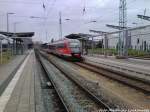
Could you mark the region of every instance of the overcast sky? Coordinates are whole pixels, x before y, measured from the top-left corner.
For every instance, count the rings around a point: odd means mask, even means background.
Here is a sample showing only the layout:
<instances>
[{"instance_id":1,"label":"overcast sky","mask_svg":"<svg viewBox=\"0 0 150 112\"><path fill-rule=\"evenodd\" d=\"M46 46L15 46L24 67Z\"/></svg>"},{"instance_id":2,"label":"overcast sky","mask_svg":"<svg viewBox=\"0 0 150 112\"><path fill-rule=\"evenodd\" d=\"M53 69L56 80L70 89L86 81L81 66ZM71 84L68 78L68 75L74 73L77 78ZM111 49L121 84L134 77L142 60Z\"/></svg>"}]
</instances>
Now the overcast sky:
<instances>
[{"instance_id":1,"label":"overcast sky","mask_svg":"<svg viewBox=\"0 0 150 112\"><path fill-rule=\"evenodd\" d=\"M10 15L9 14L10 31L14 31L14 23L17 22L16 28L17 32L22 32L31 31L35 32L34 40L50 41L52 37L53 38L58 39L59 37L59 11L63 12L62 13L63 35L64 36L73 33L89 33L89 29L93 29L97 30L108 31L113 30L111 29L106 27L105 24L113 24L118 25L119 11L118 6L119 8L119 0L0 0L0 30L6 31L6 13L8 12L12 12L16 14ZM131 23L135 22L138 23L138 26L144 25L149 23L145 21L143 21L137 18L137 14L143 14L144 12L145 7L146 9L146 15L150 17L150 0L127 0L127 4L128 10L127 9L128 17L128 26L136 26ZM39 19L31 19L30 16L43 17ZM98 23L89 23L89 22L94 20L98 21L96 22ZM83 15L83 9L85 5L85 12ZM45 6L45 9L43 8L43 2ZM68 21L64 20L66 19L71 19ZM48 36L46 37L46 31Z\"/></svg>"}]
</instances>

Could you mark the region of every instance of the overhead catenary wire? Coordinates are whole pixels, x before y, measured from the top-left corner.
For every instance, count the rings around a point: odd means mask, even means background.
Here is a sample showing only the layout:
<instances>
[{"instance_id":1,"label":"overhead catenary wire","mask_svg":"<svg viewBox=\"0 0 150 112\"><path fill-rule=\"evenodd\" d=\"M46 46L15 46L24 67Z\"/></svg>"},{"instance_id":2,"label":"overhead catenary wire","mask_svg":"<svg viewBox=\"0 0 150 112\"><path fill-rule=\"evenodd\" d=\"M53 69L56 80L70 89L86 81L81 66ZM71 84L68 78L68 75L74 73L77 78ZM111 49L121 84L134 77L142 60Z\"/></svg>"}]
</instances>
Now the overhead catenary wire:
<instances>
[{"instance_id":1,"label":"overhead catenary wire","mask_svg":"<svg viewBox=\"0 0 150 112\"><path fill-rule=\"evenodd\" d=\"M22 4L35 5L40 5L41 3L41 1L31 1L33 2L29 1L0 1L0 4Z\"/></svg>"},{"instance_id":2,"label":"overhead catenary wire","mask_svg":"<svg viewBox=\"0 0 150 112\"><path fill-rule=\"evenodd\" d=\"M52 0L54 1L50 4L52 5L49 5L48 9L47 7L47 11L46 18L47 16L46 22L48 18L53 9L54 5L55 7L56 0Z\"/></svg>"}]
</instances>

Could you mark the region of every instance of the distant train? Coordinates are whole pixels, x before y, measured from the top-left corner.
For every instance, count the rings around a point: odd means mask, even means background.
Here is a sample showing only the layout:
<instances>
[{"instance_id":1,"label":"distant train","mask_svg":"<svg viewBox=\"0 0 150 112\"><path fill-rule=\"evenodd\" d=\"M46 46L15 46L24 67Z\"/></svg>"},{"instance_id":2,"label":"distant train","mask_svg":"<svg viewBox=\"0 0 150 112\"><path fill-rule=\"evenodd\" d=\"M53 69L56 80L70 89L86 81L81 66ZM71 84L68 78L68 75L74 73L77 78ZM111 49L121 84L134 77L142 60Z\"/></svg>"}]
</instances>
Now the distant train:
<instances>
[{"instance_id":1,"label":"distant train","mask_svg":"<svg viewBox=\"0 0 150 112\"><path fill-rule=\"evenodd\" d=\"M49 43L48 45L48 49L45 50L49 53L52 53L56 55L70 59L72 58L73 59L80 59L80 60L82 59L81 54L81 45L79 40L75 39L69 39L65 38L65 39L53 42L54 43Z\"/></svg>"}]
</instances>

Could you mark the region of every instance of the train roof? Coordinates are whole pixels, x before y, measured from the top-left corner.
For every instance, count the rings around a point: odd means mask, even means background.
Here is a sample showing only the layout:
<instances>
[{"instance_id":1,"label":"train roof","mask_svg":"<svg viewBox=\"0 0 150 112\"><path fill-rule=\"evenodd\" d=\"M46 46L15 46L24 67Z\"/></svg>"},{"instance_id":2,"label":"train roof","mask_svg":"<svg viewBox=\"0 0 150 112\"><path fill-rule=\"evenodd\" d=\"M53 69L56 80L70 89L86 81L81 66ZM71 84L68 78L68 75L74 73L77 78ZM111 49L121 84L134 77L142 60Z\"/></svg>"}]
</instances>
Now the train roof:
<instances>
[{"instance_id":1,"label":"train roof","mask_svg":"<svg viewBox=\"0 0 150 112\"><path fill-rule=\"evenodd\" d=\"M57 44L64 42L79 42L79 40L75 39L71 39L66 38L59 40L55 41L52 43L48 43L48 45L52 45Z\"/></svg>"}]
</instances>

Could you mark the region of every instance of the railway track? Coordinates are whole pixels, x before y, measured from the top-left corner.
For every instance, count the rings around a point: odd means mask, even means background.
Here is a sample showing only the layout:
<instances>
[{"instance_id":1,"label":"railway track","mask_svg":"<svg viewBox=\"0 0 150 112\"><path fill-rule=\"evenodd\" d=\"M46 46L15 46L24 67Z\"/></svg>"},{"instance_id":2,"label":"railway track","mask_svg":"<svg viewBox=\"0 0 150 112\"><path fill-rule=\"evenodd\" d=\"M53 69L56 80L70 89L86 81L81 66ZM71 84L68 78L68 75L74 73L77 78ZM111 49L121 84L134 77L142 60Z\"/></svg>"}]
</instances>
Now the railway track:
<instances>
[{"instance_id":1,"label":"railway track","mask_svg":"<svg viewBox=\"0 0 150 112\"><path fill-rule=\"evenodd\" d=\"M149 94L150 92L150 86L149 82L144 81L138 78L136 78L129 76L129 75L118 72L108 69L98 66L97 66L93 64L82 62L76 62L75 64L79 66L89 70L91 71L107 77L120 82L134 88L142 91L147 94Z\"/></svg>"},{"instance_id":2,"label":"railway track","mask_svg":"<svg viewBox=\"0 0 150 112\"><path fill-rule=\"evenodd\" d=\"M90 76L93 72L88 70L72 63L73 62L68 62L52 55L47 54L43 52L40 52L42 56L46 58L48 60L64 74L69 78L87 91L93 96L95 97L92 97L105 105L110 109L108 110L123 109L133 109L142 108L140 107L139 107L128 99L130 101L127 101L124 97L120 97L120 95L119 95L121 91L120 90L119 94L114 92L119 91L114 87L112 87L116 90L109 89L105 86L102 85L106 83L102 80L102 82L103 83L99 82L99 77L103 79L103 77L109 81L112 81L110 82L105 82L108 84L106 84L109 88L109 83L111 87L112 82L113 83L117 84L118 86L122 86L125 90L124 92L130 91L131 92L135 91L139 92L139 91L132 88L126 85L119 83L116 81L109 78L101 75L101 77L99 74L95 73L95 75L92 79L89 78L88 77L88 75L86 75L84 75L84 74L86 70L86 74L90 74L89 75L90 78L92 76ZM93 79L94 77L96 78L97 76L98 80L97 79ZM133 96L132 94L130 97ZM128 95L127 98L129 98ZM145 95L144 93L143 95Z\"/></svg>"},{"instance_id":3,"label":"railway track","mask_svg":"<svg viewBox=\"0 0 150 112\"><path fill-rule=\"evenodd\" d=\"M77 112L81 111L90 112L94 111L105 110L109 111L111 110L108 105L103 102L97 98L94 94L89 91L89 90L82 86L83 85L79 83L72 78L67 76L69 75L65 73L64 73L62 69L59 68L56 64L52 63L52 64L47 60L42 57L41 58L41 62L44 68L47 72L48 73L50 78L51 78L51 83L52 81L55 88L56 86L57 92L61 95L59 95L63 101L65 105L66 103L66 109L67 107L69 111L73 111ZM50 69L51 68L53 69Z\"/></svg>"},{"instance_id":4,"label":"railway track","mask_svg":"<svg viewBox=\"0 0 150 112\"><path fill-rule=\"evenodd\" d=\"M148 97L149 99L149 92L135 87L122 82L115 79L115 80L102 74L95 72L75 64L71 62L68 62L52 55L45 54L42 53L46 58L61 69L61 70L75 81L81 84L93 94L100 100L106 104L112 109L121 108L126 109L149 108L150 105L149 104ZM140 80L139 81L140 83ZM124 94L125 93L127 94Z\"/></svg>"},{"instance_id":5,"label":"railway track","mask_svg":"<svg viewBox=\"0 0 150 112\"><path fill-rule=\"evenodd\" d=\"M38 71L40 75L39 76L39 80L41 84L41 90L42 88L41 92L42 91L40 94L42 95L43 99L42 101L44 102L42 103L43 107L42 107L40 103L40 107L37 107L37 112L49 112L53 110L53 112L69 112L69 111L62 99L62 98L57 90L56 86L54 84L50 78L49 77L47 71L43 65L43 64L38 54L37 53L36 51L37 65L38 69L37 73Z\"/></svg>"}]
</instances>

